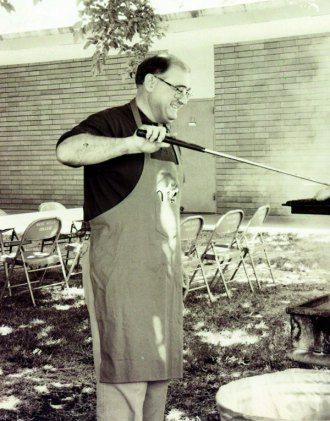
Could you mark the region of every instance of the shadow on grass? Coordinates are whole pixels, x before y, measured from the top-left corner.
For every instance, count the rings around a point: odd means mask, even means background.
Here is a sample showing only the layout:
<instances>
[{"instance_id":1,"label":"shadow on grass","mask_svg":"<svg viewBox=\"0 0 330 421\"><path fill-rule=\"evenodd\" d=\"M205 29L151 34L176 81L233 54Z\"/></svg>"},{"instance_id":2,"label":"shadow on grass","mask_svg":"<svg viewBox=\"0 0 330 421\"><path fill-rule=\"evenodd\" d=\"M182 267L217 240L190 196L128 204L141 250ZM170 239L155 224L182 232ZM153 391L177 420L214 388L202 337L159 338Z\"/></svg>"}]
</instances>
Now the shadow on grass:
<instances>
[{"instance_id":1,"label":"shadow on grass","mask_svg":"<svg viewBox=\"0 0 330 421\"><path fill-rule=\"evenodd\" d=\"M213 288L217 301L211 305L204 291L188 293L184 313L184 378L170 383L166 412L168 421L209 421L217 419L215 396L220 386L236 379L302 366L286 357L290 347L290 321L285 308L329 293L329 270L325 251L330 249L330 243L321 238L293 236L288 233L266 237L277 286L272 285L260 259L258 266L262 274L262 289L251 294L246 283L239 279L231 285L232 300L228 301L220 283ZM58 290L36 291L37 308L33 308L28 294L15 295L1 302L0 326L0 421L50 421L70 421L74 420L95 421L95 382L92 355L92 347L87 310L85 306L79 276L75 286L68 291Z\"/></svg>"}]
</instances>

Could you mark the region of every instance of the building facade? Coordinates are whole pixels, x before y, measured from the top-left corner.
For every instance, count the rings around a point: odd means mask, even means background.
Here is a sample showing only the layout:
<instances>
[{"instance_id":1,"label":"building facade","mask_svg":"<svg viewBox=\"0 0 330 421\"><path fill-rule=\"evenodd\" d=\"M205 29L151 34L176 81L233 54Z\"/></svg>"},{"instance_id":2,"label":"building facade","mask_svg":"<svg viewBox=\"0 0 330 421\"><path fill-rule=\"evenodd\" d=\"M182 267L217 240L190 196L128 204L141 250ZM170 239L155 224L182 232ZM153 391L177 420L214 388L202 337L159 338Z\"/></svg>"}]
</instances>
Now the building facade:
<instances>
[{"instance_id":1,"label":"building facade","mask_svg":"<svg viewBox=\"0 0 330 421\"><path fill-rule=\"evenodd\" d=\"M168 24L167 36L154 44L154 51L166 50L183 58L192 67L193 97L173 130L180 139L198 143L210 149L264 164L306 177L329 182L327 158L330 152L330 60L330 5L325 1L318 1L318 9L302 6L302 2L270 1L253 4L180 13L163 16ZM115 54L110 56L102 74L93 77L91 70L91 51L83 49L83 43L74 39L69 27L54 30L4 35L0 43L0 208L10 210L35 210L42 201L59 201L69 207L82 206L82 169L67 168L56 161L54 149L59 136L91 113L129 101L135 93L134 81L125 76L126 58ZM190 151L185 153L186 185L183 200L183 210L189 212L222 212L239 207L250 215L257 207L268 202L274 215L286 215L290 210L282 205L286 200L312 197L322 186L315 183L219 157L212 157Z\"/></svg>"}]
</instances>

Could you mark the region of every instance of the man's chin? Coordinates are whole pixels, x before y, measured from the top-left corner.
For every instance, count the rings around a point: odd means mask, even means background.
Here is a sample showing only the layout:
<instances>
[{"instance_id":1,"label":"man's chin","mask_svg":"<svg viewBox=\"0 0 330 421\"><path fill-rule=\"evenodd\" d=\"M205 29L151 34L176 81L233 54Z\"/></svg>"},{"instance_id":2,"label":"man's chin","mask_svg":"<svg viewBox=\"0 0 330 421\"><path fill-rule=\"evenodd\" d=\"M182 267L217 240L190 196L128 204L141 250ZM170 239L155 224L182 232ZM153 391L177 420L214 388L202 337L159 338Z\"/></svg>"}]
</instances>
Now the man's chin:
<instances>
[{"instance_id":1,"label":"man's chin","mask_svg":"<svg viewBox=\"0 0 330 421\"><path fill-rule=\"evenodd\" d=\"M169 122L171 122L177 119L178 115L178 114L177 110L171 110L170 114L169 112L167 116Z\"/></svg>"}]
</instances>

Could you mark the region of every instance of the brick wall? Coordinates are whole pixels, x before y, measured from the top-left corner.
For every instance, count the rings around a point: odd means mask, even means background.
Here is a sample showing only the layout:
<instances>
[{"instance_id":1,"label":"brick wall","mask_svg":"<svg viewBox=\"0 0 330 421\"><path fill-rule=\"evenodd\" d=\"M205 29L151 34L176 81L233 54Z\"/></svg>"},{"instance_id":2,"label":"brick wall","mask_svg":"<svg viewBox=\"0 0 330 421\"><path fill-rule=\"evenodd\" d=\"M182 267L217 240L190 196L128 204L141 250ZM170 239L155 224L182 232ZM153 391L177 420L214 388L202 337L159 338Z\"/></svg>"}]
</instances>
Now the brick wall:
<instances>
[{"instance_id":1,"label":"brick wall","mask_svg":"<svg viewBox=\"0 0 330 421\"><path fill-rule=\"evenodd\" d=\"M59 201L69 207L82 206L83 201L82 180L82 169L72 169L64 166L57 162L55 154L55 145L60 135L92 113L116 104L122 104L133 97L135 90L133 81L129 79L123 80L122 75L125 68L124 58L110 58L103 74L94 77L91 72L91 60L76 60L0 67L0 208L7 209L35 210L42 201Z\"/></svg>"},{"instance_id":2,"label":"brick wall","mask_svg":"<svg viewBox=\"0 0 330 421\"><path fill-rule=\"evenodd\" d=\"M330 34L244 43L220 45L215 46L215 129L217 150L259 162L313 178L330 181L328 160L330 149L330 61ZM111 57L103 75L92 77L90 60L76 60L0 67L0 208L30 210L36 209L41 201L57 200L68 206L82 206L82 170L67 168L56 161L54 150L56 142L60 135L91 113L116 104L124 103L134 95L135 89L132 81L122 79L125 62L123 58ZM310 197L319 189L318 185L217 157L217 211L222 212L240 206L249 214L258 206L268 201L271 205L273 214L288 214L291 209L282 207L282 203L289 199Z\"/></svg>"},{"instance_id":3,"label":"brick wall","mask_svg":"<svg viewBox=\"0 0 330 421\"><path fill-rule=\"evenodd\" d=\"M330 182L329 169L330 141L330 34L323 34L254 42L219 45L215 46L215 129L217 150L292 172L307 177ZM290 213L290 208L280 206L286 200L312 197L322 186L233 161L217 158L217 208L220 213L236 207L241 207L250 215L257 206L268 202L271 206L273 215L285 215Z\"/></svg>"}]
</instances>

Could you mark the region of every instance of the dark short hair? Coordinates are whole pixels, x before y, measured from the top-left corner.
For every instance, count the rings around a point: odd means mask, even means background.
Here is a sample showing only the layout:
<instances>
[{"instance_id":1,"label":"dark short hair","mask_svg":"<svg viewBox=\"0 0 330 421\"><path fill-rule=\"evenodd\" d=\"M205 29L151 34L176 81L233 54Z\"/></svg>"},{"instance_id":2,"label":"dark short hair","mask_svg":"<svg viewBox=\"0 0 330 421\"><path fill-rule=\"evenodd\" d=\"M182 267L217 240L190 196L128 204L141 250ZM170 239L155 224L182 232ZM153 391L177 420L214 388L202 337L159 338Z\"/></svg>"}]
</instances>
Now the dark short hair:
<instances>
[{"instance_id":1,"label":"dark short hair","mask_svg":"<svg viewBox=\"0 0 330 421\"><path fill-rule=\"evenodd\" d=\"M148 58L141 62L137 68L135 75L135 82L137 86L143 84L146 75L150 73L151 74L162 74L166 72L171 66L177 66L186 71L190 73L190 68L181 60L174 55L170 55L160 54L161 55L156 55Z\"/></svg>"}]
</instances>

